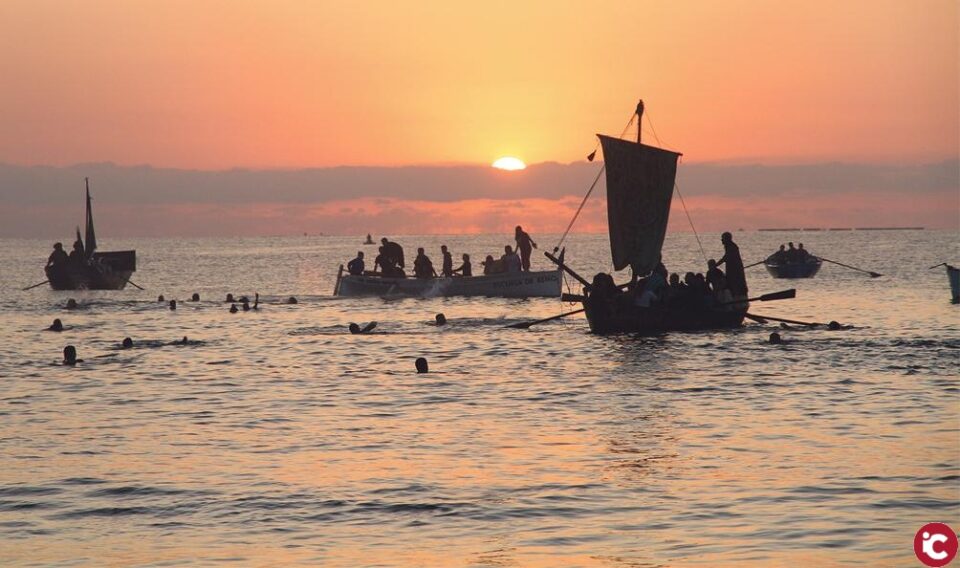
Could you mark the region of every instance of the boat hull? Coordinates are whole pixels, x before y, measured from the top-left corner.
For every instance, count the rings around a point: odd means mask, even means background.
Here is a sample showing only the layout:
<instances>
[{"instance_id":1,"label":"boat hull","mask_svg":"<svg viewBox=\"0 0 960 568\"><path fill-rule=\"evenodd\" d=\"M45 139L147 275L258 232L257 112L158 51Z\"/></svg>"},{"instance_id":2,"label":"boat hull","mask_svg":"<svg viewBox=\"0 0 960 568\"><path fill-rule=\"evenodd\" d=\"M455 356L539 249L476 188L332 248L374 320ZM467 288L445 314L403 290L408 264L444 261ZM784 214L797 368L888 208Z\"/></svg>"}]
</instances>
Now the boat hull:
<instances>
[{"instance_id":1,"label":"boat hull","mask_svg":"<svg viewBox=\"0 0 960 568\"><path fill-rule=\"evenodd\" d=\"M562 279L560 270L548 271L506 273L482 276L426 279L412 278L388 278L366 275L348 275L341 278L335 295L352 297L361 296L400 296L423 297L472 296L518 298L535 297L560 297Z\"/></svg>"},{"instance_id":2,"label":"boat hull","mask_svg":"<svg viewBox=\"0 0 960 568\"><path fill-rule=\"evenodd\" d=\"M953 303L960 303L960 269L947 265L946 268L951 289Z\"/></svg>"},{"instance_id":3,"label":"boat hull","mask_svg":"<svg viewBox=\"0 0 960 568\"><path fill-rule=\"evenodd\" d=\"M124 289L136 267L135 251L95 252L89 264L75 265L49 266L45 268L46 275L52 290L120 290Z\"/></svg>"},{"instance_id":4,"label":"boat hull","mask_svg":"<svg viewBox=\"0 0 960 568\"><path fill-rule=\"evenodd\" d=\"M816 275L821 267L822 262L819 258L804 262L782 263L768 262L764 261L764 265L768 272L773 278L786 279L811 278Z\"/></svg>"},{"instance_id":5,"label":"boat hull","mask_svg":"<svg viewBox=\"0 0 960 568\"><path fill-rule=\"evenodd\" d=\"M747 303L710 309L651 307L647 308L630 305L614 304L608 301L592 301L588 300L584 303L585 313L592 333L602 335L626 333L646 335L657 334L674 331L693 331L737 328L741 326L749 306Z\"/></svg>"}]
</instances>

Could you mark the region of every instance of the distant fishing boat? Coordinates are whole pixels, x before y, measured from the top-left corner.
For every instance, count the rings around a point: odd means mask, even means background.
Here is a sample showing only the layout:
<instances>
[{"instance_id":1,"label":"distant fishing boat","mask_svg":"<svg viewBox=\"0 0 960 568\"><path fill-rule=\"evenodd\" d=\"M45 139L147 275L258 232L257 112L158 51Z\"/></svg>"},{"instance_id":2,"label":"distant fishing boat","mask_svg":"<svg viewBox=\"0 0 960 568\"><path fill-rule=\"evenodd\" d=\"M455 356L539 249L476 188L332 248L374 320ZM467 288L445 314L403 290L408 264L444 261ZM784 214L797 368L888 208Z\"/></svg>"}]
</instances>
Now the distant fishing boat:
<instances>
[{"instance_id":1,"label":"distant fishing boat","mask_svg":"<svg viewBox=\"0 0 960 568\"><path fill-rule=\"evenodd\" d=\"M947 264L946 269L951 289L953 303L960 303L960 269Z\"/></svg>"},{"instance_id":2,"label":"distant fishing boat","mask_svg":"<svg viewBox=\"0 0 960 568\"><path fill-rule=\"evenodd\" d=\"M560 270L502 273L464 277L440 278L392 278L370 275L343 275L343 268L341 265L334 291L335 296L397 296L420 297L467 296L518 298L537 297L559 298L562 281Z\"/></svg>"},{"instance_id":3,"label":"distant fishing boat","mask_svg":"<svg viewBox=\"0 0 960 568\"><path fill-rule=\"evenodd\" d=\"M89 188L89 181L86 177L86 213L85 242L82 238L78 227L76 244L79 257L45 267L46 276L53 290L120 290L125 287L136 268L136 251L96 252L97 244L92 214L91 198Z\"/></svg>"},{"instance_id":4,"label":"distant fishing boat","mask_svg":"<svg viewBox=\"0 0 960 568\"><path fill-rule=\"evenodd\" d=\"M598 134L603 153L606 175L607 211L612 261L616 271L631 266L635 275L651 273L659 264L668 221L680 153L643 144L640 140L640 122L644 109L643 100L637 104L638 136L635 142ZM591 331L598 334L625 333L649 334L670 331L686 331L740 327L749 306L746 298L731 298L729 302L718 303L712 307L678 306L653 303L647 307L636 305L633 295L619 292L628 285L615 286L610 275L598 274L590 284L564 264L562 252L559 258L547 252L548 257L584 285L585 295L568 298L582 302Z\"/></svg>"},{"instance_id":5,"label":"distant fishing boat","mask_svg":"<svg viewBox=\"0 0 960 568\"><path fill-rule=\"evenodd\" d=\"M822 263L821 259L811 255L804 259L796 261L792 261L773 260L769 258L763 263L767 271L773 278L784 279L788 279L811 278L816 275L821 267Z\"/></svg>"}]
</instances>

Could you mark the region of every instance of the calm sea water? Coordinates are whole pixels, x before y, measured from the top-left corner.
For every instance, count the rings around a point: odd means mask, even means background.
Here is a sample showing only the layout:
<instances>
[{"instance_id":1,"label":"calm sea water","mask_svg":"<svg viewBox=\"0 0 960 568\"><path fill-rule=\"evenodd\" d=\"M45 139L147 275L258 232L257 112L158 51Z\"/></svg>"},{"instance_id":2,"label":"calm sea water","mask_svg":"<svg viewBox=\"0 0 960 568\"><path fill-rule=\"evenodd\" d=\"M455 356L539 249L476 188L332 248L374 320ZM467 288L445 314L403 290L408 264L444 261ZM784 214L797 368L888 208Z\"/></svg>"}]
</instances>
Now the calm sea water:
<instances>
[{"instance_id":1,"label":"calm sea water","mask_svg":"<svg viewBox=\"0 0 960 568\"><path fill-rule=\"evenodd\" d=\"M285 238L201 240L124 240L101 236L105 249L137 248L140 268L133 279L147 291L87 292L19 291L41 279L49 241L0 240L0 565L138 566L219 565L254 566L915 566L911 539L923 522L944 521L960 528L960 307L950 305L946 273L926 267L960 257L955 232L737 233L746 262L760 259L786 239L801 240L814 253L885 274L875 279L829 264L812 281L773 281L760 266L747 272L753 293L797 287L798 299L754 305L754 312L812 321L838 320L856 327L845 331L787 329L783 347L763 343L775 326L750 324L739 330L641 338L591 336L579 316L523 330L503 329L507 324L569 310L557 300L331 298L336 268L360 248L358 238ZM510 242L506 236L400 238L410 256L419 244L438 256L440 243L478 259ZM609 265L604 235L573 236L566 258L587 276ZM693 235L669 235L664 257L671 271L704 270ZM266 303L259 312L230 314L222 300L226 293L260 294ZM64 344L76 345L84 362L73 369L58 365ZM346 325L377 320L377 334L352 337ZM709 256L721 255L718 235L701 235ZM159 293L181 302L175 313L155 301ZM432 372L417 376L413 361L427 356ZM69 328L61 333L43 331L56 316ZM429 324L442 311L451 323L441 328ZM81 302L76 312L62 309L69 296ZM137 342L133 350L118 349L125 335ZM295 307L278 303L292 294L301 301ZM557 237L534 235L545 248ZM187 335L188 346L170 344Z\"/></svg>"}]
</instances>

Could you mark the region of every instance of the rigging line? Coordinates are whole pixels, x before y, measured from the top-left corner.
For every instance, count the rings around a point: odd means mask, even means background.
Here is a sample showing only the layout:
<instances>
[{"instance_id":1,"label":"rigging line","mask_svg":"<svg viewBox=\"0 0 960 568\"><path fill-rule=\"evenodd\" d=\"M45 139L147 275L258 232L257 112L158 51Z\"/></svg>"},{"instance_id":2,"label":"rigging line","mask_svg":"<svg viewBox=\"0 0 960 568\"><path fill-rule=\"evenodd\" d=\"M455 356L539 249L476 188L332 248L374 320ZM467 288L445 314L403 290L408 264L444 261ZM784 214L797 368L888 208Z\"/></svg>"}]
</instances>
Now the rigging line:
<instances>
[{"instance_id":1,"label":"rigging line","mask_svg":"<svg viewBox=\"0 0 960 568\"><path fill-rule=\"evenodd\" d=\"M601 176L605 170L605 163L598 172L594 180L562 236L554 248L554 253L558 250L565 240L568 234L583 208ZM634 112L631 116L627 124L621 133L620 138L622 139L633 122L636 115ZM595 154L600 144L599 139L592 153ZM638 128L640 127L638 121Z\"/></svg>"}]
</instances>

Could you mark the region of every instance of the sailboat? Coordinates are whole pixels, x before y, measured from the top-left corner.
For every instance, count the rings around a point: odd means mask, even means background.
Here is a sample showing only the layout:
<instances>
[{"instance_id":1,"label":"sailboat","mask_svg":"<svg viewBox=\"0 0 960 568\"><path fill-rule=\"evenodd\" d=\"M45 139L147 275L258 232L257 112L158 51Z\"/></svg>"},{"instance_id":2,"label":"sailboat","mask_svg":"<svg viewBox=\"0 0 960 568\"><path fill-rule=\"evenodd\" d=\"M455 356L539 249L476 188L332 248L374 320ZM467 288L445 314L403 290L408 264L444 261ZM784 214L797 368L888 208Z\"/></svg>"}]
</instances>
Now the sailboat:
<instances>
[{"instance_id":1,"label":"sailboat","mask_svg":"<svg viewBox=\"0 0 960 568\"><path fill-rule=\"evenodd\" d=\"M89 179L85 177L86 187L86 210L85 243L78 226L75 245L76 255L67 261L49 265L45 269L51 288L55 290L120 290L125 287L136 268L136 254L134 250L106 252L97 252L97 243L93 220L91 199L89 187Z\"/></svg>"},{"instance_id":2,"label":"sailboat","mask_svg":"<svg viewBox=\"0 0 960 568\"><path fill-rule=\"evenodd\" d=\"M612 262L617 271L630 266L635 278L655 271L660 264L662 248L667 226L680 153L641 143L640 136L644 105L642 100L637 104L638 134L636 142L598 134L603 153L607 193L607 212ZM734 328L741 325L749 307L745 297L711 298L711 302L670 303L659 301L639 303L637 294L629 290L630 284L617 286L610 275L599 273L590 283L564 264L562 252L559 259L547 251L546 256L584 285L584 295L566 298L582 302L591 331L598 334L627 333L654 333L711 329Z\"/></svg>"}]
</instances>

